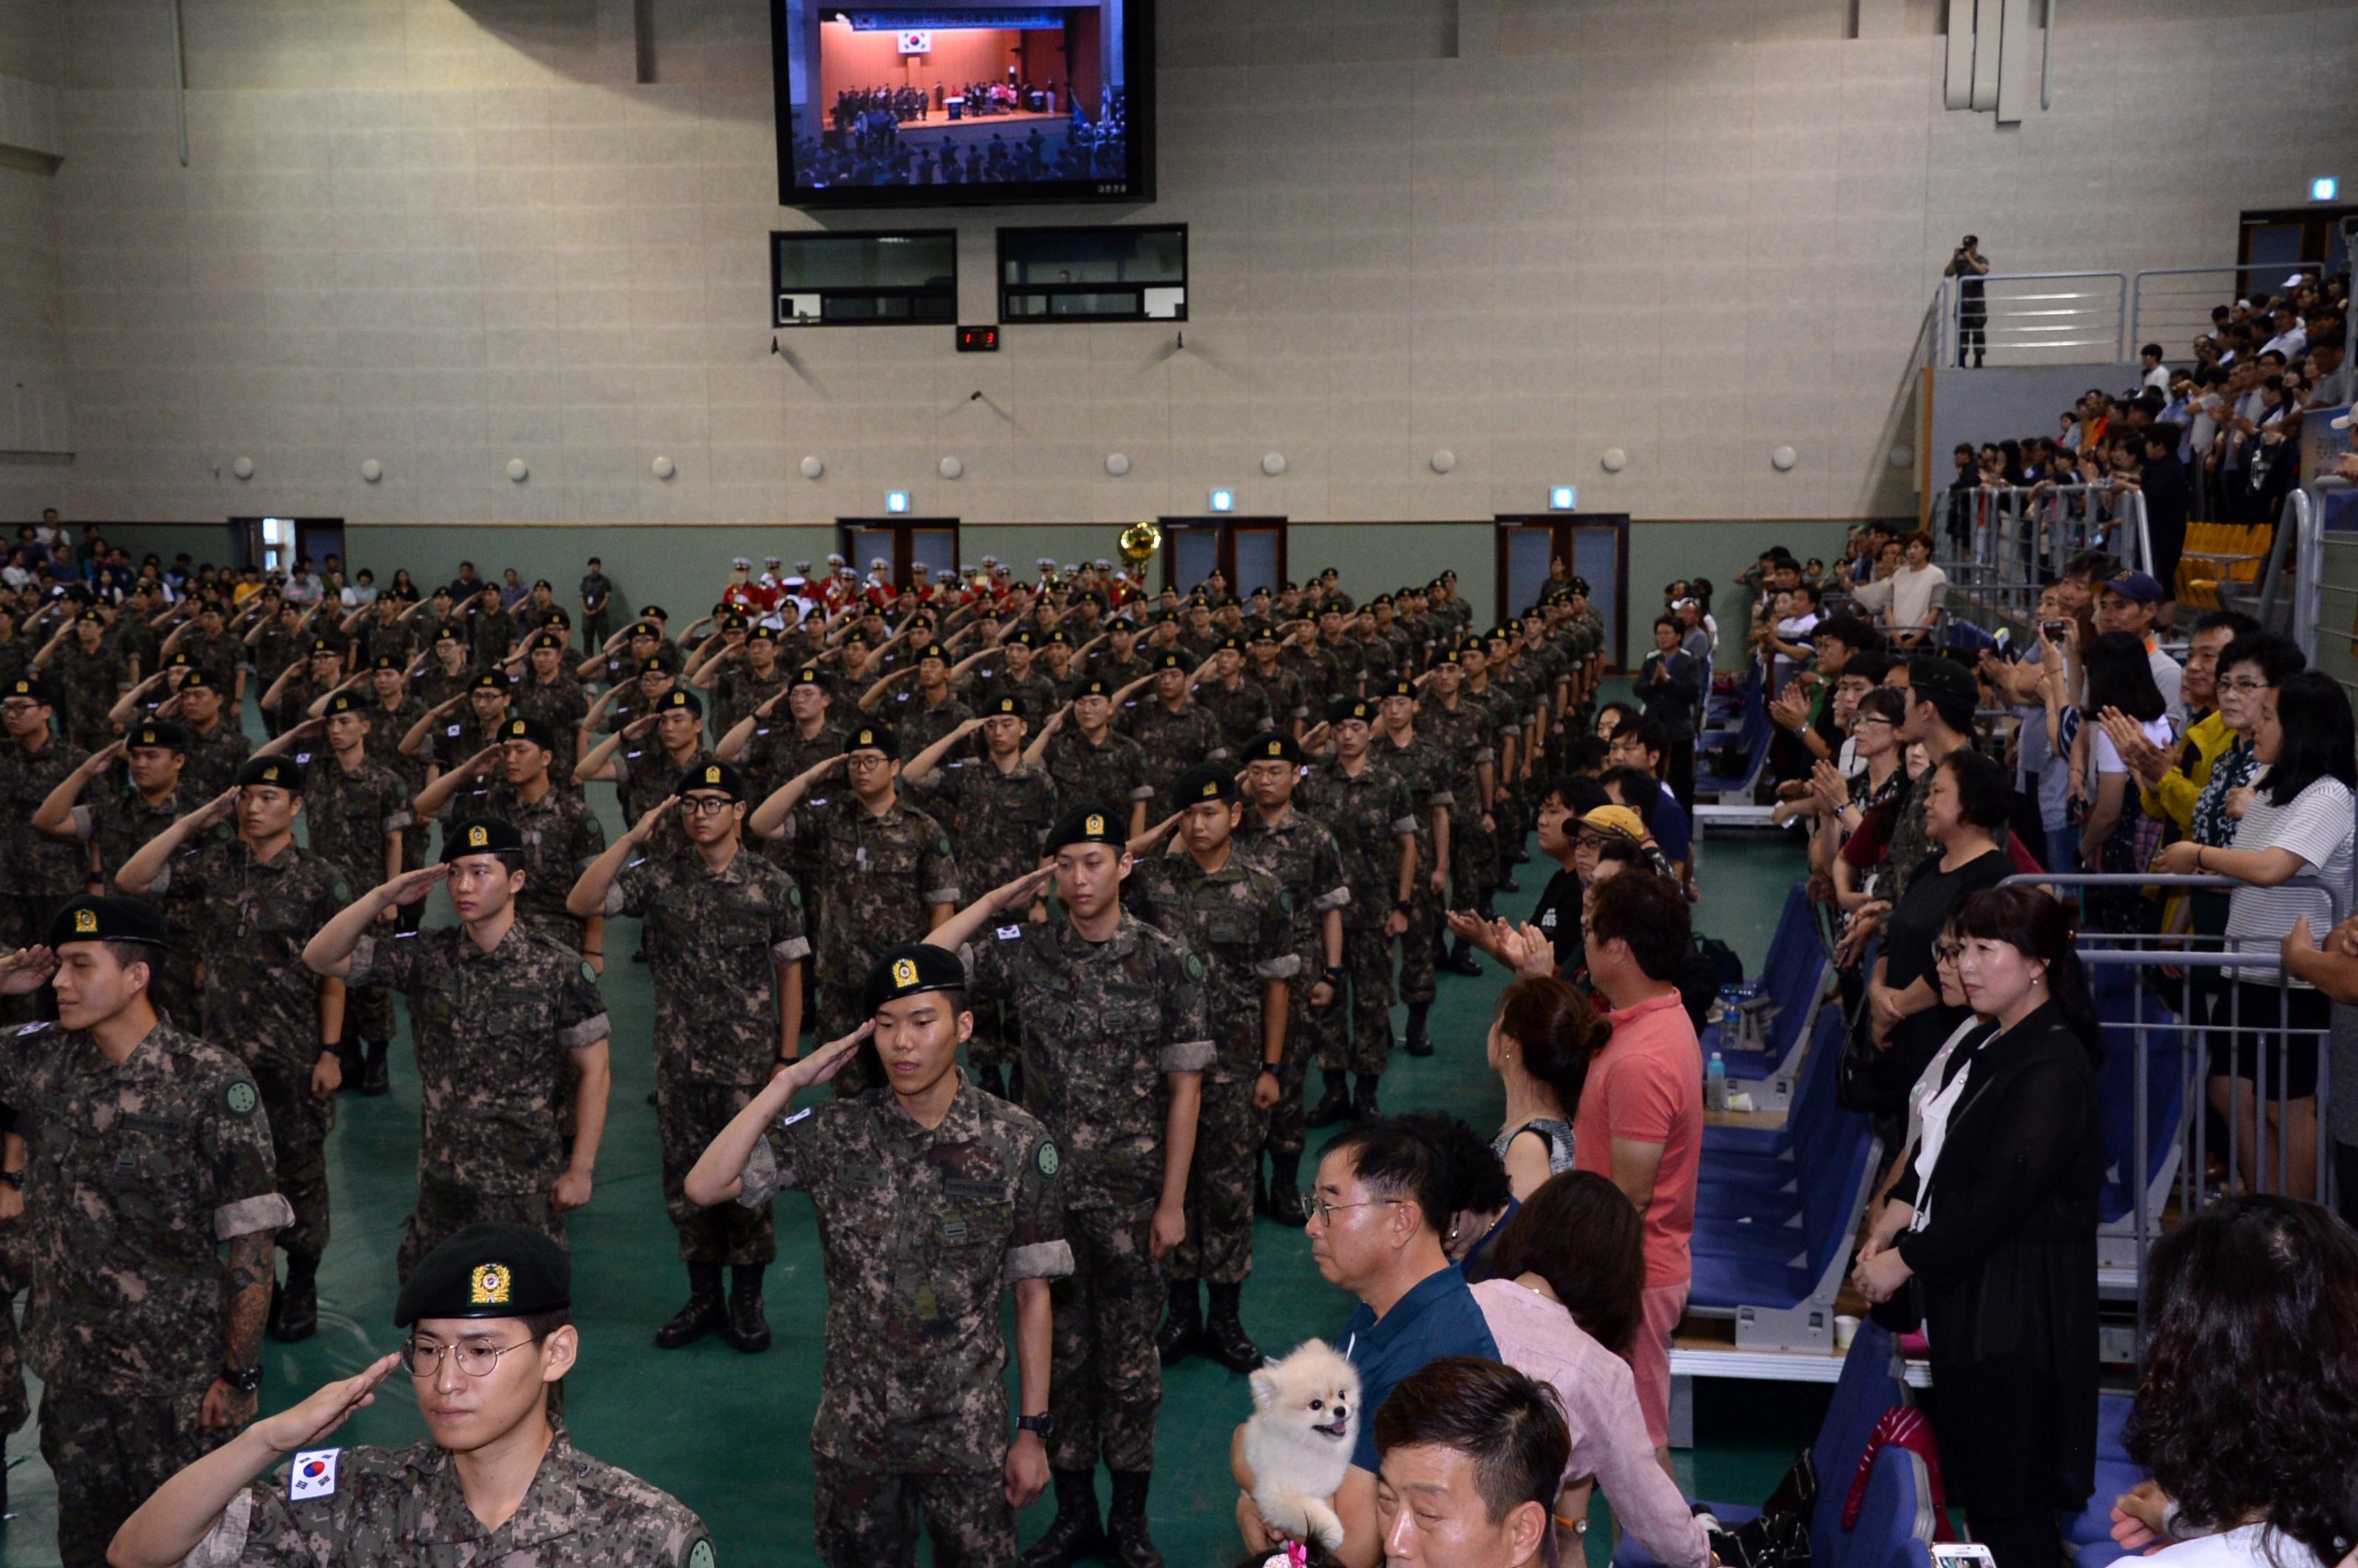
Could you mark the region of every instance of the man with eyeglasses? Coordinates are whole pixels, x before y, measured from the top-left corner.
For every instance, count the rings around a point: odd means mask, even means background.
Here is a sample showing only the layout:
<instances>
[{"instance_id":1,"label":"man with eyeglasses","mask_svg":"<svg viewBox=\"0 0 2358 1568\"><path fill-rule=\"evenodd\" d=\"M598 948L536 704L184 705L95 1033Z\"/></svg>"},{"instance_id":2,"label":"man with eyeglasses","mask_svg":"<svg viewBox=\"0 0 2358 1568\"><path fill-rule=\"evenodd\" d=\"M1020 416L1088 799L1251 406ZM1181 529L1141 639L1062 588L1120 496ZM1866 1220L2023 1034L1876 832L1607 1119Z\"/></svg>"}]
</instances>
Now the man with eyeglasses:
<instances>
[{"instance_id":1,"label":"man with eyeglasses","mask_svg":"<svg viewBox=\"0 0 2358 1568\"><path fill-rule=\"evenodd\" d=\"M690 1281L688 1301L654 1336L657 1347L677 1349L716 1331L741 1353L759 1353L773 1340L763 1314L763 1278L777 1250L768 1205L701 1207L684 1195L685 1176L708 1145L773 1076L795 1065L804 1004L800 961L810 953L795 882L783 868L744 850L745 786L737 767L709 760L679 774L670 796L653 806L585 870L568 895L567 908L579 918L626 914L642 919L655 1000L654 1053L662 1189ZM731 1271L731 1293L724 1309L720 1289L723 1266ZM657 835L665 817L676 822L674 832Z\"/></svg>"},{"instance_id":2,"label":"man with eyeglasses","mask_svg":"<svg viewBox=\"0 0 2358 1568\"><path fill-rule=\"evenodd\" d=\"M843 752L817 762L779 787L746 819L752 832L817 850L817 890L827 913L814 949L815 1017L819 1040L838 1038L858 1028L863 979L882 953L896 945L920 939L952 915L960 903L960 866L940 822L903 799L897 788L902 744L896 732L882 724L862 720L846 736ZM838 1095L858 1093L882 1077L872 1051L862 1051L835 1079ZM813 789L839 766L850 787L826 799L813 796Z\"/></svg>"},{"instance_id":3,"label":"man with eyeglasses","mask_svg":"<svg viewBox=\"0 0 2358 1568\"><path fill-rule=\"evenodd\" d=\"M440 1560L503 1563L528 1559L542 1568L716 1568L717 1553L699 1517L666 1492L579 1451L551 1412L553 1393L580 1363L581 1339L571 1321L569 1260L557 1244L528 1227L492 1223L470 1226L423 1259L397 1298L395 1324L410 1331L398 1349L246 1430L166 1481L115 1533L110 1557L120 1568ZM429 1437L407 1448L319 1446L398 1373L406 1375Z\"/></svg>"},{"instance_id":4,"label":"man with eyeglasses","mask_svg":"<svg viewBox=\"0 0 2358 1568\"><path fill-rule=\"evenodd\" d=\"M31 1281L25 1335L27 1358L43 1381L39 1446L57 1481L59 1554L70 1568L96 1568L117 1525L171 1472L216 1446L254 1407L275 1234L293 1217L277 1188L271 1140L254 1076L243 1062L157 1016L147 988L171 938L161 911L136 899L79 897L66 903L37 935L45 945L15 951L0 965L0 991L16 996L51 987L59 1020L0 1035L0 1100L17 1110L0 1209Z\"/></svg>"},{"instance_id":5,"label":"man with eyeglasses","mask_svg":"<svg viewBox=\"0 0 2358 1568\"><path fill-rule=\"evenodd\" d=\"M7 681L0 693L0 821L27 825L52 794L88 762L88 754L52 731L54 706L49 687L30 674ZM80 843L21 829L0 836L0 946L13 950L33 945L45 928L49 913L61 901L81 892L89 872L88 852ZM0 1022L21 1022L35 1016L33 1000L1 997Z\"/></svg>"},{"instance_id":6,"label":"man with eyeglasses","mask_svg":"<svg viewBox=\"0 0 2358 1568\"><path fill-rule=\"evenodd\" d=\"M1444 1252L1436 1222L1448 1211L1437 1152L1423 1134L1396 1119L1381 1119L1355 1125L1330 1142L1321 1156L1306 1227L1313 1261L1323 1278L1357 1296L1360 1303L1333 1344L1360 1372L1360 1408L1368 1413L1381 1409L1393 1386L1435 1359L1455 1356L1498 1360L1498 1350L1470 1287ZM1378 1561L1377 1478L1379 1468L1372 1420L1362 1419L1349 1470L1332 1503L1346 1530L1339 1557L1352 1563ZM1242 1491L1235 1511L1249 1550L1267 1550L1272 1541L1250 1498L1255 1478L1244 1462L1240 1424L1229 1450L1232 1474Z\"/></svg>"},{"instance_id":7,"label":"man with eyeglasses","mask_svg":"<svg viewBox=\"0 0 2358 1568\"><path fill-rule=\"evenodd\" d=\"M573 952L520 927L514 905L525 880L522 838L512 824L493 818L472 818L450 826L439 864L403 873L365 893L320 929L302 952L307 967L352 986L384 985L408 996L423 1103L417 1205L406 1225L395 1268L406 1281L427 1253L471 1223L492 1218L527 1225L562 1243L565 1214L590 1202L610 1088L607 1017L591 972ZM378 938L375 925L386 911L421 902L436 883L444 884L459 925ZM576 1068L569 1138L557 1102L567 1056Z\"/></svg>"},{"instance_id":8,"label":"man with eyeglasses","mask_svg":"<svg viewBox=\"0 0 2358 1568\"><path fill-rule=\"evenodd\" d=\"M577 785L601 781L614 784L624 820L635 823L666 798L670 784L691 769L719 760L703 743L703 703L694 693L675 687L653 701L648 709L603 740L576 765L571 778ZM665 833L674 848L681 841L675 835Z\"/></svg>"}]
</instances>

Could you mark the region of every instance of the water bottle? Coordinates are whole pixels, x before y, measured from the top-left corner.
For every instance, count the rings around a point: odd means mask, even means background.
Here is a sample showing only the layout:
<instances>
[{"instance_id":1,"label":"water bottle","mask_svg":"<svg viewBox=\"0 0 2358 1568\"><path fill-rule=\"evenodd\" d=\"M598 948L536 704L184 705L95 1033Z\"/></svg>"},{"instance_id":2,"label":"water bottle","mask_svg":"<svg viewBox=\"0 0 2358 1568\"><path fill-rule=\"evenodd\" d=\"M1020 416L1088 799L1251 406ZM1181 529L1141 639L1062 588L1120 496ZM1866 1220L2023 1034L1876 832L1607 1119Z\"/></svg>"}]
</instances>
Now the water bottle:
<instances>
[{"instance_id":1,"label":"water bottle","mask_svg":"<svg viewBox=\"0 0 2358 1568\"><path fill-rule=\"evenodd\" d=\"M1725 1111L1729 1104L1725 1069L1722 1054L1714 1051L1707 1065L1705 1089L1705 1105L1707 1110Z\"/></svg>"}]
</instances>

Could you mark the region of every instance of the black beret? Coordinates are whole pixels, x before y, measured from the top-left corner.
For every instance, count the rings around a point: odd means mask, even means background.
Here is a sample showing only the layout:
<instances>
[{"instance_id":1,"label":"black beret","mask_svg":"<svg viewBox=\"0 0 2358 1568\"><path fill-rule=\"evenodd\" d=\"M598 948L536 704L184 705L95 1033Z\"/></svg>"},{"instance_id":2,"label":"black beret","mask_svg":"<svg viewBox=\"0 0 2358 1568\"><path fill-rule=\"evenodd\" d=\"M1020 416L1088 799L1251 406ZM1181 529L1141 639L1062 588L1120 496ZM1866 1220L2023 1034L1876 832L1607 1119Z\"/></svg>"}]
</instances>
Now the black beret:
<instances>
[{"instance_id":1,"label":"black beret","mask_svg":"<svg viewBox=\"0 0 2358 1568\"><path fill-rule=\"evenodd\" d=\"M815 666L806 665L797 669L787 684L789 691L798 686L810 686L823 692L828 690L828 682L825 674Z\"/></svg>"},{"instance_id":2,"label":"black beret","mask_svg":"<svg viewBox=\"0 0 2358 1568\"><path fill-rule=\"evenodd\" d=\"M747 636L748 642L764 642L774 643L777 638L777 631L765 622L756 624L748 629Z\"/></svg>"},{"instance_id":3,"label":"black beret","mask_svg":"<svg viewBox=\"0 0 2358 1568\"><path fill-rule=\"evenodd\" d=\"M330 639L323 636L316 636L310 639L308 651L314 655L322 654L338 654L341 652L340 645Z\"/></svg>"},{"instance_id":4,"label":"black beret","mask_svg":"<svg viewBox=\"0 0 2358 1568\"><path fill-rule=\"evenodd\" d=\"M78 941L132 942L161 946L170 946L168 928L157 904L140 899L83 895L67 901L51 918L45 943L53 952L67 943Z\"/></svg>"},{"instance_id":5,"label":"black beret","mask_svg":"<svg viewBox=\"0 0 2358 1568\"><path fill-rule=\"evenodd\" d=\"M495 670L485 670L475 676L469 683L469 690L487 689L495 690L504 694L510 689L510 682L504 675Z\"/></svg>"},{"instance_id":6,"label":"black beret","mask_svg":"<svg viewBox=\"0 0 2358 1568\"><path fill-rule=\"evenodd\" d=\"M739 769L727 762L708 761L688 768L680 775L674 787L674 794L684 796L694 791L719 791L733 801L746 800L743 777Z\"/></svg>"},{"instance_id":7,"label":"black beret","mask_svg":"<svg viewBox=\"0 0 2358 1568\"><path fill-rule=\"evenodd\" d=\"M28 698L43 704L53 705L53 699L45 683L31 676L22 676L10 680L0 696Z\"/></svg>"},{"instance_id":8,"label":"black beret","mask_svg":"<svg viewBox=\"0 0 2358 1568\"><path fill-rule=\"evenodd\" d=\"M989 699L982 709L982 717L1011 716L1022 719L1026 717L1025 708L1020 697L1012 693L997 695Z\"/></svg>"},{"instance_id":9,"label":"black beret","mask_svg":"<svg viewBox=\"0 0 2358 1568\"><path fill-rule=\"evenodd\" d=\"M1153 667L1156 672L1169 670L1192 671L1194 665L1184 655L1175 652L1166 652L1155 660Z\"/></svg>"},{"instance_id":10,"label":"black beret","mask_svg":"<svg viewBox=\"0 0 2358 1568\"><path fill-rule=\"evenodd\" d=\"M481 1222L466 1227L422 1258L396 1296L395 1325L405 1329L424 1319L476 1319L525 1317L567 1310L570 1304L570 1263L561 1246L540 1231L512 1222Z\"/></svg>"},{"instance_id":11,"label":"black beret","mask_svg":"<svg viewBox=\"0 0 2358 1568\"><path fill-rule=\"evenodd\" d=\"M846 754L860 750L875 750L889 759L898 759L900 752L897 736L890 727L874 723L863 723L847 735L844 749Z\"/></svg>"},{"instance_id":12,"label":"black beret","mask_svg":"<svg viewBox=\"0 0 2358 1568\"><path fill-rule=\"evenodd\" d=\"M168 720L149 720L134 727L125 737L126 749L158 748L185 752L189 741L188 733L181 726Z\"/></svg>"},{"instance_id":13,"label":"black beret","mask_svg":"<svg viewBox=\"0 0 2358 1568\"><path fill-rule=\"evenodd\" d=\"M377 670L385 670L406 671L406 663L399 655L385 654L377 656L372 663L372 668Z\"/></svg>"},{"instance_id":14,"label":"black beret","mask_svg":"<svg viewBox=\"0 0 2358 1568\"><path fill-rule=\"evenodd\" d=\"M520 853L524 848L520 834L512 823L499 818L471 818L451 825L446 835L441 859L443 864L471 855L490 853Z\"/></svg>"},{"instance_id":15,"label":"black beret","mask_svg":"<svg viewBox=\"0 0 2358 1568\"><path fill-rule=\"evenodd\" d=\"M660 606L650 604L643 608L642 614L647 621L654 622L667 621L667 612Z\"/></svg>"},{"instance_id":16,"label":"black beret","mask_svg":"<svg viewBox=\"0 0 2358 1568\"><path fill-rule=\"evenodd\" d=\"M1231 651L1241 652L1244 646L1245 639L1232 633L1222 638L1217 645L1217 651Z\"/></svg>"},{"instance_id":17,"label":"black beret","mask_svg":"<svg viewBox=\"0 0 2358 1568\"><path fill-rule=\"evenodd\" d=\"M1466 647L1454 645L1442 652L1438 656L1437 663L1458 665L1461 662L1463 653L1466 651Z\"/></svg>"},{"instance_id":18,"label":"black beret","mask_svg":"<svg viewBox=\"0 0 2358 1568\"><path fill-rule=\"evenodd\" d=\"M1283 641L1274 628L1264 624L1256 629L1250 635L1249 641L1255 644L1263 643L1277 644Z\"/></svg>"},{"instance_id":19,"label":"black beret","mask_svg":"<svg viewBox=\"0 0 2358 1568\"><path fill-rule=\"evenodd\" d=\"M863 993L862 1011L872 1015L883 1002L925 992L963 989L968 982L960 958L943 948L920 942L893 947L880 958L868 974Z\"/></svg>"},{"instance_id":20,"label":"black beret","mask_svg":"<svg viewBox=\"0 0 2358 1568\"><path fill-rule=\"evenodd\" d=\"M561 652L567 649L568 643L565 638L553 633L543 633L535 636L530 644L531 650L552 649Z\"/></svg>"},{"instance_id":21,"label":"black beret","mask_svg":"<svg viewBox=\"0 0 2358 1568\"><path fill-rule=\"evenodd\" d=\"M1170 787L1168 799L1178 808L1189 807L1207 801L1232 802L1239 798L1234 774L1226 766L1216 763L1203 763L1191 768L1178 777Z\"/></svg>"},{"instance_id":22,"label":"black beret","mask_svg":"<svg viewBox=\"0 0 2358 1568\"><path fill-rule=\"evenodd\" d=\"M322 711L322 717L330 717L349 713L355 713L367 718L370 712L370 708L348 691L338 691L330 697Z\"/></svg>"},{"instance_id":23,"label":"black beret","mask_svg":"<svg viewBox=\"0 0 2358 1568\"><path fill-rule=\"evenodd\" d=\"M951 662L948 651L939 643L928 643L919 649L915 656L917 662L921 663L926 660L938 660L946 664Z\"/></svg>"},{"instance_id":24,"label":"black beret","mask_svg":"<svg viewBox=\"0 0 2358 1568\"><path fill-rule=\"evenodd\" d=\"M527 717L516 717L504 721L496 736L502 741L514 740L529 741L553 752L557 749L556 741L544 723Z\"/></svg>"},{"instance_id":25,"label":"black beret","mask_svg":"<svg viewBox=\"0 0 2358 1568\"><path fill-rule=\"evenodd\" d=\"M219 691L219 685L211 680L209 674L201 668L191 667L179 685L178 690L184 692L191 690Z\"/></svg>"},{"instance_id":26,"label":"black beret","mask_svg":"<svg viewBox=\"0 0 2358 1568\"><path fill-rule=\"evenodd\" d=\"M1280 761L1297 767L1301 764L1302 757L1298 744L1291 735L1281 731L1271 731L1257 736L1245 747L1244 759L1248 762L1268 760Z\"/></svg>"},{"instance_id":27,"label":"black beret","mask_svg":"<svg viewBox=\"0 0 2358 1568\"><path fill-rule=\"evenodd\" d=\"M1082 682L1075 690L1074 700L1088 697L1098 697L1110 699L1114 693L1114 689L1109 683L1099 677L1091 677Z\"/></svg>"},{"instance_id":28,"label":"black beret","mask_svg":"<svg viewBox=\"0 0 2358 1568\"><path fill-rule=\"evenodd\" d=\"M234 783L237 786L271 785L299 794L304 790L304 769L294 758L280 754L250 759L236 773Z\"/></svg>"},{"instance_id":29,"label":"black beret","mask_svg":"<svg viewBox=\"0 0 2358 1568\"><path fill-rule=\"evenodd\" d=\"M1117 813L1098 806L1087 805L1076 808L1059 820L1051 829L1043 845L1044 849L1051 854L1066 846L1077 843L1103 843L1119 849L1126 847L1127 812Z\"/></svg>"},{"instance_id":30,"label":"black beret","mask_svg":"<svg viewBox=\"0 0 2358 1568\"><path fill-rule=\"evenodd\" d=\"M676 709L685 709L700 718L703 712L701 701L694 693L683 687L676 687L654 701L653 710L658 713Z\"/></svg>"},{"instance_id":31,"label":"black beret","mask_svg":"<svg viewBox=\"0 0 2358 1568\"><path fill-rule=\"evenodd\" d=\"M743 615L731 612L720 621L720 628L723 633L733 631L742 631L746 629L747 622Z\"/></svg>"},{"instance_id":32,"label":"black beret","mask_svg":"<svg viewBox=\"0 0 2358 1568\"><path fill-rule=\"evenodd\" d=\"M1330 702L1327 711L1327 721L1331 724L1338 724L1347 720L1357 720L1373 723L1377 716L1377 702L1368 698L1338 697Z\"/></svg>"},{"instance_id":33,"label":"black beret","mask_svg":"<svg viewBox=\"0 0 2358 1568\"><path fill-rule=\"evenodd\" d=\"M435 642L464 643L465 638L455 626L446 623L437 630L435 636Z\"/></svg>"},{"instance_id":34,"label":"black beret","mask_svg":"<svg viewBox=\"0 0 2358 1568\"><path fill-rule=\"evenodd\" d=\"M1379 695L1383 698L1403 697L1412 699L1418 697L1418 688L1413 681L1404 678L1397 678L1385 684Z\"/></svg>"},{"instance_id":35,"label":"black beret","mask_svg":"<svg viewBox=\"0 0 2358 1568\"><path fill-rule=\"evenodd\" d=\"M1033 633L1027 629L1016 633L1004 640L1004 645L1019 645L1028 648L1035 646L1035 639Z\"/></svg>"},{"instance_id":36,"label":"black beret","mask_svg":"<svg viewBox=\"0 0 2358 1568\"><path fill-rule=\"evenodd\" d=\"M653 622L642 620L633 623L630 631L630 636L634 638L643 636L660 639L661 634L659 630Z\"/></svg>"}]
</instances>

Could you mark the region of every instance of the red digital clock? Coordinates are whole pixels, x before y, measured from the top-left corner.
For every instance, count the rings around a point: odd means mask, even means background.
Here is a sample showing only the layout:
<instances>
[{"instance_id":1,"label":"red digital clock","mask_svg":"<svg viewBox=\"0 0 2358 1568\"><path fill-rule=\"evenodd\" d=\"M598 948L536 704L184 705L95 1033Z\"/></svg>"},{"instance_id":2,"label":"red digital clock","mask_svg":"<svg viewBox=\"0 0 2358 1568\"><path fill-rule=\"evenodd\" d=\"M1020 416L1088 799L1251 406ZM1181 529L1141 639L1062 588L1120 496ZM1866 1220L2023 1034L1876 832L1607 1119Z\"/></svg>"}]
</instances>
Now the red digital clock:
<instances>
[{"instance_id":1,"label":"red digital clock","mask_svg":"<svg viewBox=\"0 0 2358 1568\"><path fill-rule=\"evenodd\" d=\"M996 351L1000 346L998 329L994 326L962 326L956 328L957 351L963 352Z\"/></svg>"}]
</instances>

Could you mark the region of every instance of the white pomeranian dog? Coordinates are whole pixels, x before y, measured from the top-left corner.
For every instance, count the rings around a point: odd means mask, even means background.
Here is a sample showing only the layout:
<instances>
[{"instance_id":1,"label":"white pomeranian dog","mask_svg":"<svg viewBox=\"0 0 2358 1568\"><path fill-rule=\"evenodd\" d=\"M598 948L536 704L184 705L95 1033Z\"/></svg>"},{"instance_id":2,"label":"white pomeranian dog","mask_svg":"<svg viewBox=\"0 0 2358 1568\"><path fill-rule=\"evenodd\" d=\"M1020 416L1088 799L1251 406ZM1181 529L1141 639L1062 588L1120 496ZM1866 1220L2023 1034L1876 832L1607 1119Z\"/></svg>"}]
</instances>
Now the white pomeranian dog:
<instances>
[{"instance_id":1,"label":"white pomeranian dog","mask_svg":"<svg viewBox=\"0 0 2358 1568\"><path fill-rule=\"evenodd\" d=\"M1350 1465L1360 1419L1360 1378L1351 1363L1322 1340L1310 1339L1283 1358L1251 1373L1249 1382L1256 1410L1244 1429L1244 1459L1257 1481L1252 1495L1257 1510L1271 1528L1296 1541L1313 1541L1331 1552L1340 1546L1345 1530L1331 1503Z\"/></svg>"}]
</instances>

